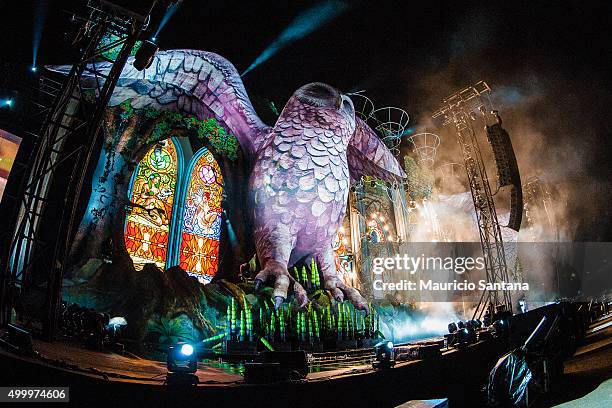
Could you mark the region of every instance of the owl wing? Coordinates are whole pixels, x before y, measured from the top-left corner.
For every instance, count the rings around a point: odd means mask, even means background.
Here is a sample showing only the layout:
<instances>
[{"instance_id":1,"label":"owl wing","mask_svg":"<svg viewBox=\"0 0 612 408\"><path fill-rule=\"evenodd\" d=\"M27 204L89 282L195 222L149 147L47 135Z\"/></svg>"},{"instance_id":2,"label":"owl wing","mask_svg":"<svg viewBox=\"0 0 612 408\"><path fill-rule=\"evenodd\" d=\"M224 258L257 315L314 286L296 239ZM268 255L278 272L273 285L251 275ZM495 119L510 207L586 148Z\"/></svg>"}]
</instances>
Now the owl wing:
<instances>
[{"instance_id":1,"label":"owl wing","mask_svg":"<svg viewBox=\"0 0 612 408\"><path fill-rule=\"evenodd\" d=\"M355 131L349 143L347 153L350 175L352 180L358 180L363 176L374 176L386 181L394 181L400 178L405 178L406 176L399 163L388 148L384 144L372 129L361 119L357 116Z\"/></svg>"},{"instance_id":2,"label":"owl wing","mask_svg":"<svg viewBox=\"0 0 612 408\"><path fill-rule=\"evenodd\" d=\"M248 159L253 158L263 137L270 132L270 128L259 119L251 103L237 70L228 60L214 53L195 50L169 50L158 52L149 68L142 71L136 70L133 65L134 57L129 58L121 74L109 104L114 106L129 100L134 108L143 108L147 107L170 110L198 117L200 119L216 118L229 132L235 135ZM107 62L97 62L95 67L98 73L108 74L112 65ZM71 66L52 66L48 69L58 72L69 73ZM92 73L87 82L93 86L94 78Z\"/></svg>"}]
</instances>

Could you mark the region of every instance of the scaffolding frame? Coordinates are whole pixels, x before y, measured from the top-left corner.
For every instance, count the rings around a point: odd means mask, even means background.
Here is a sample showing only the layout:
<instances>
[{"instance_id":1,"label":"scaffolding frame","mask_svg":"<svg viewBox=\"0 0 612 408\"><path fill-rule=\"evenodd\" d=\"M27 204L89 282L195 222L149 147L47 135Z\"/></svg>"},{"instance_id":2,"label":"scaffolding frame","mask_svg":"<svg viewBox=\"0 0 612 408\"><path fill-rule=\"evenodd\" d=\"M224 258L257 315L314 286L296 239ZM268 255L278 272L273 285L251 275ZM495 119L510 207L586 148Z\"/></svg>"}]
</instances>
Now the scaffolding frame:
<instances>
[{"instance_id":1,"label":"scaffolding frame","mask_svg":"<svg viewBox=\"0 0 612 408\"><path fill-rule=\"evenodd\" d=\"M35 149L28 164L29 173L24 180L10 214L2 214L9 222L10 244L2 249L0 326L9 323L17 295L28 290L33 271L47 272L45 309L46 317L43 321L43 336L50 341L54 339L61 294L62 281L72 240L78 222L80 197L85 183L90 179L95 152L101 147L101 127L104 113L123 68L141 33L148 24L150 13L157 1L151 0L148 14L143 15L128 11L105 0L89 0L83 13L73 15L73 21L82 24L76 40L83 45L79 61L75 63L62 84L49 79L41 78L41 91L52 99L48 112L36 142ZM51 203L49 198L51 189L55 194L60 193L64 198L59 207L59 213L50 214L57 202ZM41 237L41 227L57 231L57 239L47 243ZM110 72L106 74L99 70L96 63L101 61L111 64ZM93 89L84 89L85 77L93 84ZM108 53L119 48L119 53ZM113 38L112 42L103 40Z\"/></svg>"},{"instance_id":2,"label":"scaffolding frame","mask_svg":"<svg viewBox=\"0 0 612 408\"><path fill-rule=\"evenodd\" d=\"M487 282L492 283L508 282L508 272L503 242L494 200L477 136L473 123L481 116L486 125L487 115L493 115L490 97L491 88L486 82L481 81L443 99L443 106L433 114L433 119L442 118L444 125L453 125L462 154L472 197L479 231L481 245L484 257ZM510 293L506 290L484 290L472 318L480 317L488 309L492 315L500 311L512 311L512 302Z\"/></svg>"}]
</instances>

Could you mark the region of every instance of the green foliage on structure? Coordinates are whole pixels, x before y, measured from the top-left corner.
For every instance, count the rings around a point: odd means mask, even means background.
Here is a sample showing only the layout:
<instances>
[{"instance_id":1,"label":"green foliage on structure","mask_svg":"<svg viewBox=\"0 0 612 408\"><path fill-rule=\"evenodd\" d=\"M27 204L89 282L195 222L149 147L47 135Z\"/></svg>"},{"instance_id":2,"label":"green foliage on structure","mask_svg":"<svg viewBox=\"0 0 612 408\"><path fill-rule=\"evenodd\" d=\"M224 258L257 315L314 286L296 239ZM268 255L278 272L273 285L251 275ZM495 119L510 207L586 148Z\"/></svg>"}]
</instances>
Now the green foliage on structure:
<instances>
[{"instance_id":1,"label":"green foliage on structure","mask_svg":"<svg viewBox=\"0 0 612 408\"><path fill-rule=\"evenodd\" d=\"M222 318L224 323L216 326L220 331L203 340L206 348L217 350L226 341L252 343L247 347L252 347L259 343L259 349L284 350L288 347L315 350L322 350L325 344L336 344L340 347L350 347L346 342L365 342L361 344L365 345L382 337L381 328L381 317L377 306L369 305L370 314L355 308L350 301L337 302L328 291L321 288L318 265L314 262L307 262L307 265L300 265L291 269L295 279L304 285L310 300L306 308L299 308L298 304L290 299L275 310L270 291L262 290L255 294L252 284L234 284L221 279L215 283L207 285L210 291L223 295L214 302L211 297L210 305L216 304L216 309L224 311Z\"/></svg>"},{"instance_id":2,"label":"green foliage on structure","mask_svg":"<svg viewBox=\"0 0 612 408\"><path fill-rule=\"evenodd\" d=\"M196 340L196 336L194 334L194 330L188 318L184 315L181 315L175 318L170 318L163 316L158 316L148 321L147 328L148 328L148 332L158 337L157 343L167 345L183 341L190 342Z\"/></svg>"},{"instance_id":3,"label":"green foliage on structure","mask_svg":"<svg viewBox=\"0 0 612 408\"><path fill-rule=\"evenodd\" d=\"M429 198L432 194L434 181L433 176L430 171L419 166L411 156L407 155L404 158L404 169L407 175L406 185L411 199L414 200L420 200Z\"/></svg>"},{"instance_id":4,"label":"green foliage on structure","mask_svg":"<svg viewBox=\"0 0 612 408\"><path fill-rule=\"evenodd\" d=\"M101 55L106 58L114 61L117 57L123 45L123 42L117 43L120 39L119 37L113 34L109 34L104 36L101 40L100 45L98 49L102 51ZM142 41L137 41L130 54L132 56L134 56L142 44Z\"/></svg>"},{"instance_id":5,"label":"green foliage on structure","mask_svg":"<svg viewBox=\"0 0 612 408\"><path fill-rule=\"evenodd\" d=\"M168 110L161 110L149 107L142 109L134 109L128 99L119 105L120 109L120 118L124 121L135 115L143 115L144 119L156 120L156 126L149 136L147 142L151 144L163 139L173 134L178 134L189 137L194 137L207 140L215 154L234 160L238 157L239 144L236 136L230 133L214 118L201 120L195 117Z\"/></svg>"}]
</instances>

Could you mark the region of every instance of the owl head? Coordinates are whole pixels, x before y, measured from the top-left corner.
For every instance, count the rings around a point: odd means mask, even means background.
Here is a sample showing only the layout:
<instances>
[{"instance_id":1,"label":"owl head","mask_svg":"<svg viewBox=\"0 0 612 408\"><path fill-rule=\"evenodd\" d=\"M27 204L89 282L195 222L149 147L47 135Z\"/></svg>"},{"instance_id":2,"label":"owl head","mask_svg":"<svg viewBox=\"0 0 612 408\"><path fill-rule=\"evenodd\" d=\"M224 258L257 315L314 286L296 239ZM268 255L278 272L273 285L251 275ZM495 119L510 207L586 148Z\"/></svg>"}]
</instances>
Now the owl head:
<instances>
[{"instance_id":1,"label":"owl head","mask_svg":"<svg viewBox=\"0 0 612 408\"><path fill-rule=\"evenodd\" d=\"M352 135L355 129L355 110L351 99L332 86L319 82L315 82L300 87L292 96L287 104L287 108L303 111L308 122L315 122L324 128L333 128L340 127L348 135Z\"/></svg>"}]
</instances>

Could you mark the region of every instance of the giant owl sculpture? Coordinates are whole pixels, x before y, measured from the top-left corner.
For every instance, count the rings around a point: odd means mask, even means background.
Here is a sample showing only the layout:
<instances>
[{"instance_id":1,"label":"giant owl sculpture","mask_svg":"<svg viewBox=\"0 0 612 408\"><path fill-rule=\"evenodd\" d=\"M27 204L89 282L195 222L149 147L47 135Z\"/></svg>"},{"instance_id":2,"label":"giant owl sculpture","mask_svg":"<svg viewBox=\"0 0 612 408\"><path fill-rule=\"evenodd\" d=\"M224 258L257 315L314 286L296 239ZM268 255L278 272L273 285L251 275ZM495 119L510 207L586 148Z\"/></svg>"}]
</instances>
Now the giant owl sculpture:
<instances>
[{"instance_id":1,"label":"giant owl sculpture","mask_svg":"<svg viewBox=\"0 0 612 408\"><path fill-rule=\"evenodd\" d=\"M296 91L288 101L274 127L267 126L258 117L250 102L238 73L230 62L213 53L191 50L171 50L158 53L149 69L137 71L130 60L124 69L110 104L115 105L130 99L133 108L151 107L169 109L203 118L214 117L238 138L243 151L253 168L248 187L253 211L255 245L262 270L256 277L256 284L269 283L274 285L274 298L277 306L284 300L291 288L302 307L307 301L306 291L289 275L288 268L300 259L315 258L320 267L324 286L338 300L348 299L358 308L365 309L367 304L358 291L345 285L337 275L331 243L345 216L350 183L364 175L370 175L391 181L405 176L397 161L368 125L356 116L351 99L331 86L321 83L307 84ZM111 67L101 62L96 69L103 72Z\"/></svg>"}]
</instances>

